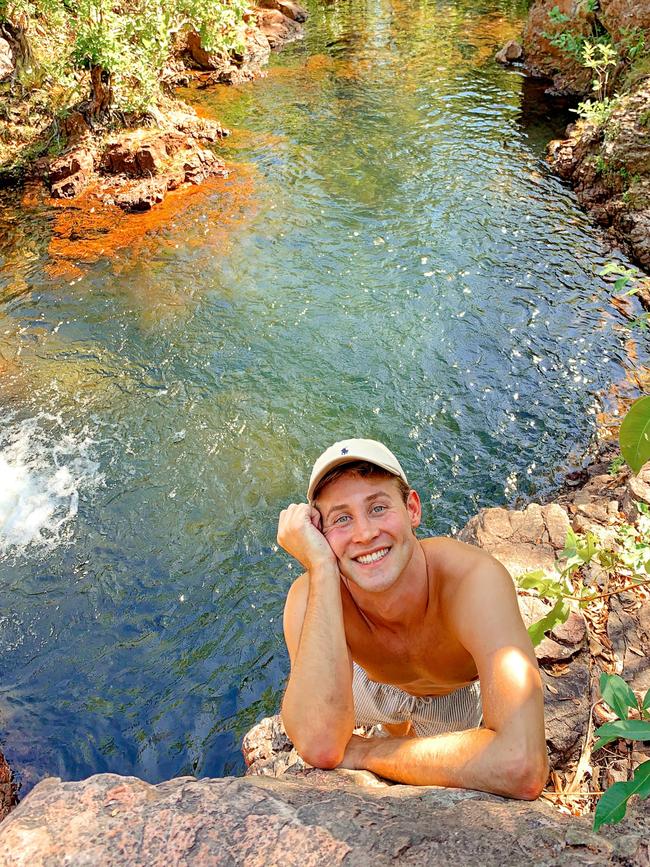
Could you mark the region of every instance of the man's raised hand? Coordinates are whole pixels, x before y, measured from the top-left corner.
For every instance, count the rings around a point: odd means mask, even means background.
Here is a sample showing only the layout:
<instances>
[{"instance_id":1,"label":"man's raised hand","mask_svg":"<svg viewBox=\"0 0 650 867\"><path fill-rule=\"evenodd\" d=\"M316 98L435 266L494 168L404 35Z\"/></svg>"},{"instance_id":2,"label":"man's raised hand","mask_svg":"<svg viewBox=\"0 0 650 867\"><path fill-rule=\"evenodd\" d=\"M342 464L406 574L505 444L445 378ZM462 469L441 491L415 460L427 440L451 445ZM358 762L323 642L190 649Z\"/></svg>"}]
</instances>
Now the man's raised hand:
<instances>
[{"instance_id":1,"label":"man's raised hand","mask_svg":"<svg viewBox=\"0 0 650 867\"><path fill-rule=\"evenodd\" d=\"M327 564L336 566L337 562L333 551L320 529L321 523L321 517L319 512L308 504L291 504L280 514L278 526L277 540L279 545L292 556L301 563L304 568L309 571Z\"/></svg>"}]
</instances>

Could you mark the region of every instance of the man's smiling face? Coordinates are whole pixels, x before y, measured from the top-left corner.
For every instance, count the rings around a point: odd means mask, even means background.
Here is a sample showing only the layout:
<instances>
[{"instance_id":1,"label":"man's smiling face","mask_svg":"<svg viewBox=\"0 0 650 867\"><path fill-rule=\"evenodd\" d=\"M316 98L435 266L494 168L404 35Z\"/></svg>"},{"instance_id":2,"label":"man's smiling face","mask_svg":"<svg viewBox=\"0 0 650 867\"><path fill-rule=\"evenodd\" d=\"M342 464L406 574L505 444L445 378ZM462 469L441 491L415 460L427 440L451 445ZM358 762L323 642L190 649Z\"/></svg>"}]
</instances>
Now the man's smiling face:
<instances>
[{"instance_id":1,"label":"man's smiling face","mask_svg":"<svg viewBox=\"0 0 650 867\"><path fill-rule=\"evenodd\" d=\"M315 505L322 517L322 530L337 558L341 574L368 592L381 592L392 586L409 564L415 550L416 540L412 530L420 523L421 511L420 501L416 491L410 490L405 504L396 480L389 475L361 476L351 471L328 483L318 495Z\"/></svg>"}]
</instances>

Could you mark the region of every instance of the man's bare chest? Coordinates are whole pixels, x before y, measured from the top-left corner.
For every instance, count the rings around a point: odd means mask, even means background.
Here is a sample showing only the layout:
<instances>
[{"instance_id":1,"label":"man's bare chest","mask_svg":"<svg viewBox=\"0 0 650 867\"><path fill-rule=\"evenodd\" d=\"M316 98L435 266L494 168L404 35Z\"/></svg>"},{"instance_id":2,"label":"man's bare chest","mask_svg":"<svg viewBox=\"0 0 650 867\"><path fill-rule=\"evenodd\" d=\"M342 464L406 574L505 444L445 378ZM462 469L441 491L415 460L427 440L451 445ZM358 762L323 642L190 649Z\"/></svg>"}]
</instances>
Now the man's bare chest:
<instances>
[{"instance_id":1,"label":"man's bare chest","mask_svg":"<svg viewBox=\"0 0 650 867\"><path fill-rule=\"evenodd\" d=\"M474 680L478 674L472 657L456 640L432 623L424 623L417 629L397 635L388 631L372 628L359 617L345 617L346 636L353 660L365 670L371 680L395 685L415 695L427 695L446 694Z\"/></svg>"}]
</instances>

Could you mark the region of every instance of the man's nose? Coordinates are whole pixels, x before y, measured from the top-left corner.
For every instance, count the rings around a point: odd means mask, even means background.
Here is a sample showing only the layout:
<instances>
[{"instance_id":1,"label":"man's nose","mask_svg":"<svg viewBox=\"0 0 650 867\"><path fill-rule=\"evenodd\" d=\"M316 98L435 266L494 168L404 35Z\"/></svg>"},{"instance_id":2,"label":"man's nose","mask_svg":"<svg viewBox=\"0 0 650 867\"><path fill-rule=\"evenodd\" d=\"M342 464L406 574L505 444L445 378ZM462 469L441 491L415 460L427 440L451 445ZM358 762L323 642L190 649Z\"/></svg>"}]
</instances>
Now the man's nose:
<instances>
[{"instance_id":1,"label":"man's nose","mask_svg":"<svg viewBox=\"0 0 650 867\"><path fill-rule=\"evenodd\" d=\"M379 532L379 528L370 520L368 516L364 515L357 518L355 522L355 541L365 543L371 540L377 536Z\"/></svg>"}]
</instances>

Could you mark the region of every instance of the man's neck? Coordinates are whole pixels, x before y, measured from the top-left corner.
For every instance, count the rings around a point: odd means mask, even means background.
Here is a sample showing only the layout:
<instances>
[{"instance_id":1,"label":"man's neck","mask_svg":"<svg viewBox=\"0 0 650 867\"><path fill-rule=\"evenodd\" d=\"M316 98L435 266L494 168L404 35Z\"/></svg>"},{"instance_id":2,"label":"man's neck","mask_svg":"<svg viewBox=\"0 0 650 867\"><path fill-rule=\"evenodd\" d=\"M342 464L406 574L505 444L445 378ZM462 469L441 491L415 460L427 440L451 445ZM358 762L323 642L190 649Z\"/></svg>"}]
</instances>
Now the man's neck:
<instances>
[{"instance_id":1,"label":"man's neck","mask_svg":"<svg viewBox=\"0 0 650 867\"><path fill-rule=\"evenodd\" d=\"M422 623L429 604L429 580L427 560L420 541L416 541L411 559L394 584L388 589L379 593L374 593L364 590L351 581L344 579L349 591L361 614L371 626L399 633L414 623Z\"/></svg>"}]
</instances>

